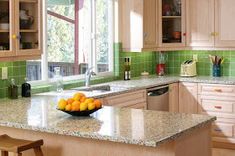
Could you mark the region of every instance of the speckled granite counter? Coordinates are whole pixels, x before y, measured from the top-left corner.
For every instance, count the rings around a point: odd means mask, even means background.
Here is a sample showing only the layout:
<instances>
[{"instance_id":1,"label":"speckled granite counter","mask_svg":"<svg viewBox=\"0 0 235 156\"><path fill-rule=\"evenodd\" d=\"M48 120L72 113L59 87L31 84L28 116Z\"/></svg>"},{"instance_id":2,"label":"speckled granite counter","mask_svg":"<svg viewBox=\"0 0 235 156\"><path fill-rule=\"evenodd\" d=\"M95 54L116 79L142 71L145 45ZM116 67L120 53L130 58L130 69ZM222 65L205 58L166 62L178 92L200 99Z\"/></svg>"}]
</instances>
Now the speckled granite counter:
<instances>
[{"instance_id":1,"label":"speckled granite counter","mask_svg":"<svg viewBox=\"0 0 235 156\"><path fill-rule=\"evenodd\" d=\"M184 134L189 133L193 130L211 123L215 118L213 117L198 115L181 114L173 113L149 111L143 110L127 109L123 109L111 107L105 107L92 115L91 117L83 117L81 118L73 117L57 110L56 109L56 103L60 97L46 96L35 96L30 99L6 100L0 100L0 126L16 128L56 134L74 136L78 137L110 141L145 146L155 147L164 142L172 140Z\"/></svg>"}]
</instances>

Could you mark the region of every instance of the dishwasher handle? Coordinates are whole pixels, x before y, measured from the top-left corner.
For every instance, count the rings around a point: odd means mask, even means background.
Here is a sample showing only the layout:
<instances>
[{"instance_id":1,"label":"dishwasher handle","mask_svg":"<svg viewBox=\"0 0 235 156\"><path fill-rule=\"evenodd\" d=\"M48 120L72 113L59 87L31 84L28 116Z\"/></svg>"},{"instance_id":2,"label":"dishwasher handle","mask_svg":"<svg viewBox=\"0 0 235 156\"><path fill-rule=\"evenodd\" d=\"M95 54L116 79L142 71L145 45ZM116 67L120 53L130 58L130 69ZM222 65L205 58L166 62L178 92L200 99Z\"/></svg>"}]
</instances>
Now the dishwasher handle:
<instances>
[{"instance_id":1,"label":"dishwasher handle","mask_svg":"<svg viewBox=\"0 0 235 156\"><path fill-rule=\"evenodd\" d=\"M169 92L169 86L167 86L154 90L148 92L148 96L159 96Z\"/></svg>"}]
</instances>

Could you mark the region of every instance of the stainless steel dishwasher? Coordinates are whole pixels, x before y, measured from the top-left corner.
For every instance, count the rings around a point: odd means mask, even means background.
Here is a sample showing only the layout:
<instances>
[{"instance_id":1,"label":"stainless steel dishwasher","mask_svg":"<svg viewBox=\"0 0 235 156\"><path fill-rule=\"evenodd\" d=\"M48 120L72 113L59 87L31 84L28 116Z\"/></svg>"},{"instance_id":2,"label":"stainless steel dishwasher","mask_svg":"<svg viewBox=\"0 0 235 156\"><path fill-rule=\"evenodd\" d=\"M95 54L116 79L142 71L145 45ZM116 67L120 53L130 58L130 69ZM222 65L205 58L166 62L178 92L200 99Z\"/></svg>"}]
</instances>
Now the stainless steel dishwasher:
<instances>
[{"instance_id":1,"label":"stainless steel dishwasher","mask_svg":"<svg viewBox=\"0 0 235 156\"><path fill-rule=\"evenodd\" d=\"M150 110L167 111L169 111L169 85L167 85L163 86L155 87L147 89L147 109Z\"/></svg>"}]
</instances>

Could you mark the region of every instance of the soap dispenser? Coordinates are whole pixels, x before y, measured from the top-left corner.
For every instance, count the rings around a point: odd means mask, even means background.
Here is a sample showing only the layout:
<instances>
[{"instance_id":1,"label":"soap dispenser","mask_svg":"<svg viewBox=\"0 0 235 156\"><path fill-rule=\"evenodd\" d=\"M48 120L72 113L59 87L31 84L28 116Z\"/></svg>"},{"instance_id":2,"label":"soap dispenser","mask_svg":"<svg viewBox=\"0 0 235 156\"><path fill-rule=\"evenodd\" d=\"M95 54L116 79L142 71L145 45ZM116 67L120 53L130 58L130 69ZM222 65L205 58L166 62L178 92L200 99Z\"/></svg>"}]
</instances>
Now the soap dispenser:
<instances>
[{"instance_id":1,"label":"soap dispenser","mask_svg":"<svg viewBox=\"0 0 235 156\"><path fill-rule=\"evenodd\" d=\"M8 97L11 99L17 99L18 97L18 86L15 84L15 80L13 79L12 78L9 86L8 89Z\"/></svg>"},{"instance_id":2,"label":"soap dispenser","mask_svg":"<svg viewBox=\"0 0 235 156\"><path fill-rule=\"evenodd\" d=\"M25 78L25 82L22 84L21 89L22 87L22 92L21 93L22 97L31 97L31 86L28 82L27 84L27 78Z\"/></svg>"}]
</instances>

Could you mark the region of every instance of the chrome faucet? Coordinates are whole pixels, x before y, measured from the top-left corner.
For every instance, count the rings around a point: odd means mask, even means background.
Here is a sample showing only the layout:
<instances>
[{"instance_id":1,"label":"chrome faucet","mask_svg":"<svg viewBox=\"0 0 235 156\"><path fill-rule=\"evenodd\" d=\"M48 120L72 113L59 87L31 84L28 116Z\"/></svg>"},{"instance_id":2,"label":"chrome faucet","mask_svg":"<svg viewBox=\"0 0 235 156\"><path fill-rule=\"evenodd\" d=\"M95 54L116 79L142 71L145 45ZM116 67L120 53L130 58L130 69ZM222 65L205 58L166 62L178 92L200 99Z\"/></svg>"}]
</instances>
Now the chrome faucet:
<instances>
[{"instance_id":1,"label":"chrome faucet","mask_svg":"<svg viewBox=\"0 0 235 156\"><path fill-rule=\"evenodd\" d=\"M90 86L90 82L91 76L95 76L96 74L93 70L92 72L93 67L89 68L88 68L85 74L85 86L88 87Z\"/></svg>"}]
</instances>

